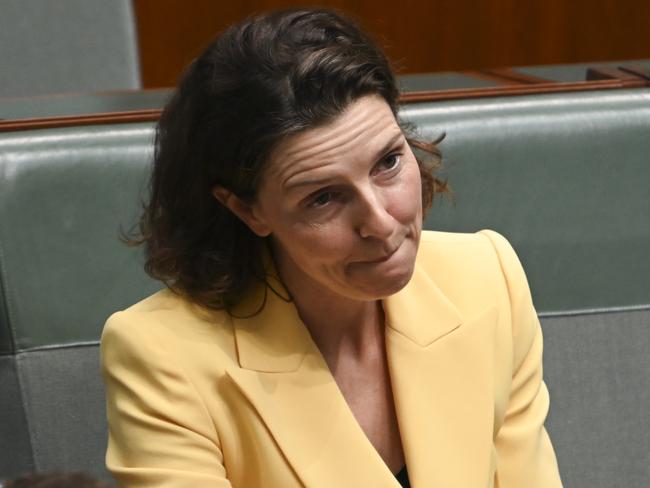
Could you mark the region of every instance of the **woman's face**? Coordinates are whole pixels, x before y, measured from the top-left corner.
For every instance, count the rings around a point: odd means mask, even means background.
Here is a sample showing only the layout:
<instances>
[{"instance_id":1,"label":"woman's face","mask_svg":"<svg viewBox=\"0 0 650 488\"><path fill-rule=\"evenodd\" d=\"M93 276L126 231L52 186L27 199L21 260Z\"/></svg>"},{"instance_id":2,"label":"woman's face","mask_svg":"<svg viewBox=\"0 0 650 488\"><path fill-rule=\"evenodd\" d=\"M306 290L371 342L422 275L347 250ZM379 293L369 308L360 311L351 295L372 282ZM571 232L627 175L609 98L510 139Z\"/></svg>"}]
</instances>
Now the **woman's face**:
<instances>
[{"instance_id":1,"label":"woman's face","mask_svg":"<svg viewBox=\"0 0 650 488\"><path fill-rule=\"evenodd\" d=\"M406 285L412 274L420 237L422 220L421 181L417 162L387 103L380 96L370 95L353 102L342 115L329 124L289 137L273 153L255 201L250 207L249 225L258 235L271 235L278 272L294 295L304 289L365 301L383 298L396 292Z\"/></svg>"}]
</instances>

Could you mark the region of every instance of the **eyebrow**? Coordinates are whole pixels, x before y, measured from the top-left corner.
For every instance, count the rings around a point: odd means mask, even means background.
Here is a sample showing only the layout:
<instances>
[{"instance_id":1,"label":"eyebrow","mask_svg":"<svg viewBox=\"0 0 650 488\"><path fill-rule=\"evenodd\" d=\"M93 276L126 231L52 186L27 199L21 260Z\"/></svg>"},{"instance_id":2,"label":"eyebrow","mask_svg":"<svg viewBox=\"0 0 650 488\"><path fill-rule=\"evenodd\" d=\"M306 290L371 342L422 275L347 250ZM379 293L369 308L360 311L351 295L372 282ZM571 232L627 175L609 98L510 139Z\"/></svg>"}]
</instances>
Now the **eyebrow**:
<instances>
[{"instance_id":1,"label":"eyebrow","mask_svg":"<svg viewBox=\"0 0 650 488\"><path fill-rule=\"evenodd\" d=\"M316 179L307 179L290 184L286 186L286 190L293 190L299 187L308 186L313 186L322 185L330 181L333 178L327 177L326 178ZM376 160L388 153L392 148L404 135L401 131L395 134L379 151L378 150L372 159Z\"/></svg>"}]
</instances>

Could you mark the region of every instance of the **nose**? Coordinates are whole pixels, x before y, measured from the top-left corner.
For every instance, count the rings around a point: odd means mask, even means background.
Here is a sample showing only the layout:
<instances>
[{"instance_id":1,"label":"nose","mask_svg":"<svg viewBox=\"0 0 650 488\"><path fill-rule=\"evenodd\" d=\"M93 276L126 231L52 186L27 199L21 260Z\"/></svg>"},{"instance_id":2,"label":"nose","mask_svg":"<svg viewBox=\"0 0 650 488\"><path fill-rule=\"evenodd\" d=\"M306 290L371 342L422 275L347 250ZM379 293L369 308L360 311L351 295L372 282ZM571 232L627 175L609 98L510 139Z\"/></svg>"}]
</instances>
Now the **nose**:
<instances>
[{"instance_id":1,"label":"nose","mask_svg":"<svg viewBox=\"0 0 650 488\"><path fill-rule=\"evenodd\" d=\"M361 193L359 200L358 227L358 232L362 238L375 238L384 241L393 235L396 222L393 216L388 211L385 200L380 190L371 188Z\"/></svg>"}]
</instances>

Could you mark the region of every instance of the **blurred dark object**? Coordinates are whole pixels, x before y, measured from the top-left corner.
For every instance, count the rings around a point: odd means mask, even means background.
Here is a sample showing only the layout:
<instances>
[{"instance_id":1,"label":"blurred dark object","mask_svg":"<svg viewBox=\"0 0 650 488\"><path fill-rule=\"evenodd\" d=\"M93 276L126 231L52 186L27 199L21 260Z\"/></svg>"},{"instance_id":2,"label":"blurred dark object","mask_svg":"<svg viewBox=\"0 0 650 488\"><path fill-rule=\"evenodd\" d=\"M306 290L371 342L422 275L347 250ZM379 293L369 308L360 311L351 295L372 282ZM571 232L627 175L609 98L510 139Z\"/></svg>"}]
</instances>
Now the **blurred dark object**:
<instances>
[{"instance_id":1,"label":"blurred dark object","mask_svg":"<svg viewBox=\"0 0 650 488\"><path fill-rule=\"evenodd\" d=\"M82 473L50 473L48 474L32 474L11 480L4 484L2 488L110 488L109 484L101 482Z\"/></svg>"}]
</instances>

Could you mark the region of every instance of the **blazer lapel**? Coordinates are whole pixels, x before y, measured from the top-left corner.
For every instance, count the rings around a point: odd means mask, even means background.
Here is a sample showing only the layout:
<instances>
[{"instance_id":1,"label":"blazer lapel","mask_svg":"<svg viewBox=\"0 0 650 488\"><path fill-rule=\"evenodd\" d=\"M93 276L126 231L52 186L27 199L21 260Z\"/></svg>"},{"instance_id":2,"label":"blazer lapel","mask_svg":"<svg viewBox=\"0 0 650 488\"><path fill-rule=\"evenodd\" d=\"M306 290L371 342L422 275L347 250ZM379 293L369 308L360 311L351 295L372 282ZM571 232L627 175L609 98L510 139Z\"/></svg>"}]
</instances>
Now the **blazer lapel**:
<instances>
[{"instance_id":1,"label":"blazer lapel","mask_svg":"<svg viewBox=\"0 0 650 488\"><path fill-rule=\"evenodd\" d=\"M363 432L350 410L324 360L292 304L285 301L276 294L261 287L234 314L242 317L259 308L266 294L266 304L259 314L245 318L233 318L240 368L230 368L227 373L258 413L303 484L310 487L355 486L368 486L380 488L398 488L399 484Z\"/></svg>"},{"instance_id":2,"label":"blazer lapel","mask_svg":"<svg viewBox=\"0 0 650 488\"><path fill-rule=\"evenodd\" d=\"M493 306L464 322L454 306L423 271L416 267L413 277L408 285L400 292L384 301L387 353L396 408L411 484L415 488L489 486L496 460L492 448L494 417L493 383L494 369L494 329L498 312Z\"/></svg>"},{"instance_id":3,"label":"blazer lapel","mask_svg":"<svg viewBox=\"0 0 650 488\"><path fill-rule=\"evenodd\" d=\"M416 267L412 279L404 289L383 302L386 319L386 346L396 410L411 483L414 488L489 486L496 461L493 449L494 419L494 346L497 309L492 306L466 320L422 269ZM351 412L323 358L292 304L281 298L284 292L279 282L271 282L274 293L261 285L235 313L233 320L240 368L229 368L227 373L258 413L303 484L310 487L351 486L398 488L399 484L367 438ZM265 303L261 312L253 315Z\"/></svg>"}]
</instances>

